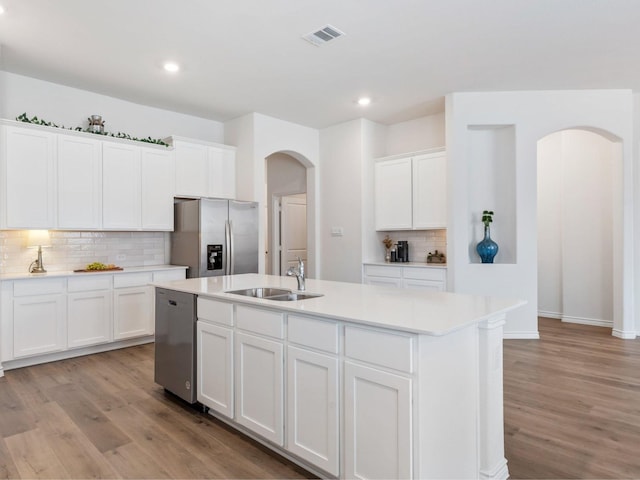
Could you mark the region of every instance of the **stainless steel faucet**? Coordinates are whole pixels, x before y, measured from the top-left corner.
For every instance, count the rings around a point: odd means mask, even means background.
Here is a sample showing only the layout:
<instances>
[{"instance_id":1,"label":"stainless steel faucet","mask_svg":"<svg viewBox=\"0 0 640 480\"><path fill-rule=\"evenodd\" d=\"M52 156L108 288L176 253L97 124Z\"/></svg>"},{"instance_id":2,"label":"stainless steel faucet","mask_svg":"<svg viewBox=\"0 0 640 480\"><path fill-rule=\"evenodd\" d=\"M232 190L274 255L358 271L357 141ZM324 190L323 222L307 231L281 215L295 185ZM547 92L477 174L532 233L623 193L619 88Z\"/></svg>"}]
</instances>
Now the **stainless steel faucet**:
<instances>
[{"instance_id":1,"label":"stainless steel faucet","mask_svg":"<svg viewBox=\"0 0 640 480\"><path fill-rule=\"evenodd\" d=\"M289 268L286 273L287 276L295 276L297 280L298 286L297 291L304 291L306 287L305 284L305 270L304 263L299 256L298 259L298 265L297 269L293 267Z\"/></svg>"}]
</instances>

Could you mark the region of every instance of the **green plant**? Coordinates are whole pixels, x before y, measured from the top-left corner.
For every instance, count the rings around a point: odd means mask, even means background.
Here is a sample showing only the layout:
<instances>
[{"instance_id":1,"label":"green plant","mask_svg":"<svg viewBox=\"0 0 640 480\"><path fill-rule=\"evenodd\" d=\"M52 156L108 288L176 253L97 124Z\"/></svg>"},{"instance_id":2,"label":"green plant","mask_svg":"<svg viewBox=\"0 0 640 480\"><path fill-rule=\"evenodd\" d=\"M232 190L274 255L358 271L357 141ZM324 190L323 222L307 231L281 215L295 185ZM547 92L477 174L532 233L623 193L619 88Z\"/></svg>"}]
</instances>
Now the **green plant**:
<instances>
[{"instance_id":1,"label":"green plant","mask_svg":"<svg viewBox=\"0 0 640 480\"><path fill-rule=\"evenodd\" d=\"M46 121L35 116L29 118L26 113L26 112L16 117L16 121L32 124L58 128L85 132L104 136L108 136L116 138L125 139L141 142L165 146L170 146L161 139L152 139L151 137L143 138L139 138L133 137L125 133L118 132L117 134L106 132L95 132L88 129L82 129L82 127L68 128L56 125L55 123Z\"/></svg>"},{"instance_id":2,"label":"green plant","mask_svg":"<svg viewBox=\"0 0 640 480\"><path fill-rule=\"evenodd\" d=\"M489 227L489 224L493 222L492 217L495 213L492 211L484 210L482 214L482 223L483 221L485 227Z\"/></svg>"}]
</instances>

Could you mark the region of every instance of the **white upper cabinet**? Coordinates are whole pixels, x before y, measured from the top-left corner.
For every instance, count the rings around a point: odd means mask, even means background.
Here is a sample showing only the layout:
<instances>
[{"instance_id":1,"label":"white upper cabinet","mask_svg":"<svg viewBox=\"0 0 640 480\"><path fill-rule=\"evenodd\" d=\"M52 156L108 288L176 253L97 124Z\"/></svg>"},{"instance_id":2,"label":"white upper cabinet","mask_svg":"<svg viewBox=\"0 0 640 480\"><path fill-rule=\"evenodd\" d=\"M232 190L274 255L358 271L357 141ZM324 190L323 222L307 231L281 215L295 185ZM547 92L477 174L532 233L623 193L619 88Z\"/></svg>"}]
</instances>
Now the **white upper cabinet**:
<instances>
[{"instance_id":1,"label":"white upper cabinet","mask_svg":"<svg viewBox=\"0 0 640 480\"><path fill-rule=\"evenodd\" d=\"M143 230L164 231L172 231L174 226L173 217L173 200L175 188L174 165L174 158L173 151L142 148L141 157L141 214Z\"/></svg>"},{"instance_id":2,"label":"white upper cabinet","mask_svg":"<svg viewBox=\"0 0 640 480\"><path fill-rule=\"evenodd\" d=\"M209 147L209 164L210 168L209 177L209 196L214 197L227 198L231 199L235 198L236 188L235 189L236 179L235 154L235 150L227 147Z\"/></svg>"},{"instance_id":3,"label":"white upper cabinet","mask_svg":"<svg viewBox=\"0 0 640 480\"><path fill-rule=\"evenodd\" d=\"M393 160L376 162L375 167L375 218L377 230L412 229L412 168L411 157Z\"/></svg>"},{"instance_id":4,"label":"white upper cabinet","mask_svg":"<svg viewBox=\"0 0 640 480\"><path fill-rule=\"evenodd\" d=\"M58 138L57 175L58 229L100 229L102 220L102 164L101 141L61 135Z\"/></svg>"},{"instance_id":5,"label":"white upper cabinet","mask_svg":"<svg viewBox=\"0 0 640 480\"><path fill-rule=\"evenodd\" d=\"M176 196L199 197L234 198L236 189L235 147L196 141L177 137L173 137L170 141L175 149L175 170Z\"/></svg>"},{"instance_id":6,"label":"white upper cabinet","mask_svg":"<svg viewBox=\"0 0 640 480\"><path fill-rule=\"evenodd\" d=\"M439 153L420 155L412 158L413 176L412 188L413 198L413 229L434 229L446 228L447 224L446 191L447 169L445 152L437 152Z\"/></svg>"},{"instance_id":7,"label":"white upper cabinet","mask_svg":"<svg viewBox=\"0 0 640 480\"><path fill-rule=\"evenodd\" d=\"M441 152L419 154L378 160L375 165L375 214L376 230L401 230L446 228L446 152Z\"/></svg>"},{"instance_id":8,"label":"white upper cabinet","mask_svg":"<svg viewBox=\"0 0 640 480\"><path fill-rule=\"evenodd\" d=\"M141 188L140 151L139 147L123 144L103 143L103 229L134 230L141 228Z\"/></svg>"},{"instance_id":9,"label":"white upper cabinet","mask_svg":"<svg viewBox=\"0 0 640 480\"><path fill-rule=\"evenodd\" d=\"M6 228L47 229L56 224L55 170L55 155L56 135L45 131L10 126L6 126L1 129L3 134L0 140L2 147L1 173L4 193L2 200L4 204L2 209L3 217L1 226Z\"/></svg>"}]
</instances>

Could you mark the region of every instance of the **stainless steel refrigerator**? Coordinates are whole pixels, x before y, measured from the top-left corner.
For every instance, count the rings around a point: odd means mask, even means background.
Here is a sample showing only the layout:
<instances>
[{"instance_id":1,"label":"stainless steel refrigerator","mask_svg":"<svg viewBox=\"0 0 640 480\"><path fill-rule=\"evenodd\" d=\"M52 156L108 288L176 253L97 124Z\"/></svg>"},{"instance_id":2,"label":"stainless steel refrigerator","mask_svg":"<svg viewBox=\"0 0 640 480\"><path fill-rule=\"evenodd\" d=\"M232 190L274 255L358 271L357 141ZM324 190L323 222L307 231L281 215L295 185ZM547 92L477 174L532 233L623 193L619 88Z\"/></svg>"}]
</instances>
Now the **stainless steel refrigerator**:
<instances>
[{"instance_id":1,"label":"stainless steel refrigerator","mask_svg":"<svg viewBox=\"0 0 640 480\"><path fill-rule=\"evenodd\" d=\"M187 278L228 275L244 273L258 273L258 231L259 223L257 203L220 199L177 199L174 208L174 231L171 235L171 264L188 266Z\"/></svg>"}]
</instances>

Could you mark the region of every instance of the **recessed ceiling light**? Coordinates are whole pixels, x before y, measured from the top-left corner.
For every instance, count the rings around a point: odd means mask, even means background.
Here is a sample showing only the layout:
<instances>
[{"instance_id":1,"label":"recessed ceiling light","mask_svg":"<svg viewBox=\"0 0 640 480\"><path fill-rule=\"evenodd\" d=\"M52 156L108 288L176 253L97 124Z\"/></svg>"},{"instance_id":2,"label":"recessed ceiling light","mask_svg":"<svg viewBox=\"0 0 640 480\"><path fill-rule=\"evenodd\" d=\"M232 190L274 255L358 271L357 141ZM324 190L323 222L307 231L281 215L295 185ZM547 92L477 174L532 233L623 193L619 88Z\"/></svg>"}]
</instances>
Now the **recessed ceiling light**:
<instances>
[{"instance_id":1,"label":"recessed ceiling light","mask_svg":"<svg viewBox=\"0 0 640 480\"><path fill-rule=\"evenodd\" d=\"M357 102L360 106L366 106L370 104L371 103L371 99L368 97L362 97L358 99Z\"/></svg>"},{"instance_id":2,"label":"recessed ceiling light","mask_svg":"<svg viewBox=\"0 0 640 480\"><path fill-rule=\"evenodd\" d=\"M171 62L166 62L163 66L164 70L168 72L174 73L179 71L180 69L179 65L177 63Z\"/></svg>"}]
</instances>

